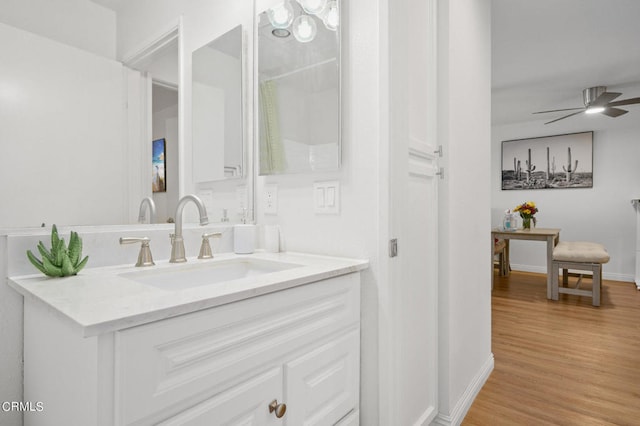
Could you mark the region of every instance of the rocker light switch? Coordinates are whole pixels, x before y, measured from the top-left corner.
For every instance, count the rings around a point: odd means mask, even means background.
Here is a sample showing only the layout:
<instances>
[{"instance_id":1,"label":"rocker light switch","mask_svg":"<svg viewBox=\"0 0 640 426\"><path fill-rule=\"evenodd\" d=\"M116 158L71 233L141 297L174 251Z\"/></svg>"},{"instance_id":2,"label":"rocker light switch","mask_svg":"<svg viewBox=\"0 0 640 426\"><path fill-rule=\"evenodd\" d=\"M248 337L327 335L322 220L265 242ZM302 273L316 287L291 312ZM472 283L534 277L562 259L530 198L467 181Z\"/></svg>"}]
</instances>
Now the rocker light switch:
<instances>
[{"instance_id":1,"label":"rocker light switch","mask_svg":"<svg viewBox=\"0 0 640 426\"><path fill-rule=\"evenodd\" d=\"M339 181L326 181L322 182L314 182L314 210L316 214L339 214L340 194L339 190L340 186Z\"/></svg>"},{"instance_id":2,"label":"rocker light switch","mask_svg":"<svg viewBox=\"0 0 640 426\"><path fill-rule=\"evenodd\" d=\"M325 188L321 187L316 187L315 189L316 207L320 209L326 208L325 207Z\"/></svg>"}]
</instances>

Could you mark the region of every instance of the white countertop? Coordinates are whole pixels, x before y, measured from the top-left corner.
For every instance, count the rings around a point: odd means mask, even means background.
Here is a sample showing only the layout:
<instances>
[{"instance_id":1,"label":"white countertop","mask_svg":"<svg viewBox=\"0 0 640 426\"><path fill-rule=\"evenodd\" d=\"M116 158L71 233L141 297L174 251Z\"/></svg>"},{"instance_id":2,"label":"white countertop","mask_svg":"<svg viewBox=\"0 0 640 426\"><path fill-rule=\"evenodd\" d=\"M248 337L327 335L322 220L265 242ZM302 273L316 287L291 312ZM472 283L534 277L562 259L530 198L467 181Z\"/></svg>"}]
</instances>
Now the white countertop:
<instances>
[{"instance_id":1,"label":"white countertop","mask_svg":"<svg viewBox=\"0 0 640 426\"><path fill-rule=\"evenodd\" d=\"M171 264L166 261L158 262L153 267L139 268L128 265L84 269L76 276L61 278L52 278L41 275L28 275L8 278L8 284L28 300L44 303L57 313L71 320L85 337L102 334L212 307L366 269L369 264L367 260L342 258L294 253L273 253L257 252L250 255L216 254L214 259L204 260L189 258L187 264L222 263L237 259L260 259L300 265L289 269L222 282L177 290L166 290L132 280L126 277L126 273L148 271L155 273L170 272L186 264Z\"/></svg>"}]
</instances>

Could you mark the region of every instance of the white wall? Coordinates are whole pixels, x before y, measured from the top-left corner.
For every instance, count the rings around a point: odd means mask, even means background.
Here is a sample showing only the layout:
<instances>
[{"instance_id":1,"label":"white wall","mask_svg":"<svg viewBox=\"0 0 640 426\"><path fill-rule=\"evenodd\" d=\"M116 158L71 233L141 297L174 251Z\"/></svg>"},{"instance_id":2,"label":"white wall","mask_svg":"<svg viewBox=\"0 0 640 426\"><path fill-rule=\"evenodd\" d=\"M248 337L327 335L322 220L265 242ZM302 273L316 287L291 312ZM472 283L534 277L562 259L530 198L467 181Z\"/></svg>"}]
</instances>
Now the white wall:
<instances>
[{"instance_id":1,"label":"white wall","mask_svg":"<svg viewBox=\"0 0 640 426\"><path fill-rule=\"evenodd\" d=\"M0 50L3 56L3 64L0 68L0 141L3 152L0 158L0 181L5 182L0 189L0 227L37 226L41 224L113 224L126 222L125 141L123 137L123 75L120 63L0 23Z\"/></svg>"},{"instance_id":2,"label":"white wall","mask_svg":"<svg viewBox=\"0 0 640 426\"><path fill-rule=\"evenodd\" d=\"M114 60L116 51L116 17L113 11L86 0L0 0L0 22L31 32L35 34L109 58Z\"/></svg>"},{"instance_id":3,"label":"white wall","mask_svg":"<svg viewBox=\"0 0 640 426\"><path fill-rule=\"evenodd\" d=\"M605 278L633 282L635 271L636 218L630 199L640 198L640 169L637 165L640 154L640 123L637 119L638 108L630 105L628 114L614 119L604 116L576 116L545 126L542 121L496 126L492 127L492 174L491 179L492 225L500 226L504 210L529 200L534 201L540 210L536 216L540 227L561 228L560 239L568 241L592 241L604 244L611 256L610 262L602 267ZM579 132L594 130L593 153L593 188L501 191L501 141ZM512 269L546 273L546 253L544 245L514 240L511 244L511 262ZM625 90L623 98L638 96L638 90ZM562 157L559 164L565 164L566 158Z\"/></svg>"},{"instance_id":4,"label":"white wall","mask_svg":"<svg viewBox=\"0 0 640 426\"><path fill-rule=\"evenodd\" d=\"M455 424L462 420L475 396L493 368L493 356L491 352L491 318L490 281L491 277L490 210L491 201L490 176L490 119L491 99L490 2L482 0L468 0L446 1L439 1L439 79L438 132L444 153L441 164L444 168L445 178L440 187L439 226L440 251L439 268L439 415L436 421L440 424Z\"/></svg>"}]
</instances>

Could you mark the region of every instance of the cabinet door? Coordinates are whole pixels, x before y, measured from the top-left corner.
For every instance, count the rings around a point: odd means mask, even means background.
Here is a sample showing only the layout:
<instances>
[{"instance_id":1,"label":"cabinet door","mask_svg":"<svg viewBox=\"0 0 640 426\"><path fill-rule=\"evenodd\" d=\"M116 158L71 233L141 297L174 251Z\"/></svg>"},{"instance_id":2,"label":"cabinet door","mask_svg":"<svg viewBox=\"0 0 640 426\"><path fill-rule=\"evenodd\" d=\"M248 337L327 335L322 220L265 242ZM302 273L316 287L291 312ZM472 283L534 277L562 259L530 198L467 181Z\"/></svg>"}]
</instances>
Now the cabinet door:
<instances>
[{"instance_id":1,"label":"cabinet door","mask_svg":"<svg viewBox=\"0 0 640 426\"><path fill-rule=\"evenodd\" d=\"M282 425L282 420L276 418L275 414L269 412L269 405L273 400L282 401L282 386L283 376L281 367L277 367L268 370L214 396L201 402L158 424L162 426L213 426L217 425L232 426L261 426Z\"/></svg>"},{"instance_id":2,"label":"cabinet door","mask_svg":"<svg viewBox=\"0 0 640 426\"><path fill-rule=\"evenodd\" d=\"M339 338L335 339L300 357L285 364L285 401L287 405L286 425L291 426L314 425L334 425L351 411L358 408L359 398L359 330L354 330Z\"/></svg>"},{"instance_id":3,"label":"cabinet door","mask_svg":"<svg viewBox=\"0 0 640 426\"><path fill-rule=\"evenodd\" d=\"M276 365L280 365L305 349L317 346L319 342L350 328L356 329L359 318L359 274L351 274L302 286L131 328L115 333L115 412L117 425L149 424L183 410L244 380L244 376L254 371L260 372Z\"/></svg>"}]
</instances>

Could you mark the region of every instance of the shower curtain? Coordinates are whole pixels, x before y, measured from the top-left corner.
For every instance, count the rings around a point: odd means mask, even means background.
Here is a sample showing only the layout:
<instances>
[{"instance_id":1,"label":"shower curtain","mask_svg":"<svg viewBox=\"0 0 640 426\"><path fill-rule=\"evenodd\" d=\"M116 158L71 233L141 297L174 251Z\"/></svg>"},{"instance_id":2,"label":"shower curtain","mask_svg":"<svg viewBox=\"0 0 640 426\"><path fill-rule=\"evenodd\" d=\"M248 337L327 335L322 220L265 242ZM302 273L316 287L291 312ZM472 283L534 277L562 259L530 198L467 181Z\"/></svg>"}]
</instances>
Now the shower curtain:
<instances>
[{"instance_id":1,"label":"shower curtain","mask_svg":"<svg viewBox=\"0 0 640 426\"><path fill-rule=\"evenodd\" d=\"M267 174L284 172L287 167L283 143L280 133L279 119L277 97L277 87L274 81L265 81L260 84L260 112L261 118L260 155L260 174Z\"/></svg>"}]
</instances>

